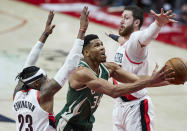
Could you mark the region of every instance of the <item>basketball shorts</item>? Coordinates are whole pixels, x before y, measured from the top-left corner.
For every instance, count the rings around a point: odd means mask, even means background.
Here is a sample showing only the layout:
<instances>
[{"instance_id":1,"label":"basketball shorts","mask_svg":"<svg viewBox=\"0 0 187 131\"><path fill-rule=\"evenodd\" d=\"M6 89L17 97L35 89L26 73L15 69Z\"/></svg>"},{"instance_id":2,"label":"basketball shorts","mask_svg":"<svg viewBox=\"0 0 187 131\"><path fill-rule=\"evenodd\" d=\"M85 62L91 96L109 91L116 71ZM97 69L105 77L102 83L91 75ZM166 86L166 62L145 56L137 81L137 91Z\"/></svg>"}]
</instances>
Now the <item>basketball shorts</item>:
<instances>
[{"instance_id":1,"label":"basketball shorts","mask_svg":"<svg viewBox=\"0 0 187 131\"><path fill-rule=\"evenodd\" d=\"M113 114L113 131L153 131L153 122L155 115L154 116L153 105L151 99L149 96L146 96L140 99L127 102L123 102L121 98L117 98L117 101L114 107Z\"/></svg>"}]
</instances>

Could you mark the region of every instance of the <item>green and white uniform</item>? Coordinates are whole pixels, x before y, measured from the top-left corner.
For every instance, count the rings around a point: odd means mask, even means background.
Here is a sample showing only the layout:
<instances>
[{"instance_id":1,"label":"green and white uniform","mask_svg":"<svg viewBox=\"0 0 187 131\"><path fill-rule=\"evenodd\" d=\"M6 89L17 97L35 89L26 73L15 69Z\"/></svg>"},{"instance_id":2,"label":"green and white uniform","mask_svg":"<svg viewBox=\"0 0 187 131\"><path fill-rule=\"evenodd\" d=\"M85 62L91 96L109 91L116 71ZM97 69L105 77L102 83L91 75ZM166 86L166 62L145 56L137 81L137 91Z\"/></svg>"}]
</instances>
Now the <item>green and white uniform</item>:
<instances>
[{"instance_id":1,"label":"green and white uniform","mask_svg":"<svg viewBox=\"0 0 187 131\"><path fill-rule=\"evenodd\" d=\"M67 95L67 100L66 104L60 113L57 114L55 118L56 119L57 131L91 131L93 126L93 124L95 121L93 114L96 110L99 104L101 97L102 99L103 94L97 93L94 91L85 86L79 89L74 89L69 86L69 89ZM110 74L106 67L101 63L99 67L100 71L99 77L95 72L96 77L103 78L103 79L108 80ZM90 69L91 69L87 63L83 61L81 61L79 65L80 66L86 67Z\"/></svg>"}]
</instances>

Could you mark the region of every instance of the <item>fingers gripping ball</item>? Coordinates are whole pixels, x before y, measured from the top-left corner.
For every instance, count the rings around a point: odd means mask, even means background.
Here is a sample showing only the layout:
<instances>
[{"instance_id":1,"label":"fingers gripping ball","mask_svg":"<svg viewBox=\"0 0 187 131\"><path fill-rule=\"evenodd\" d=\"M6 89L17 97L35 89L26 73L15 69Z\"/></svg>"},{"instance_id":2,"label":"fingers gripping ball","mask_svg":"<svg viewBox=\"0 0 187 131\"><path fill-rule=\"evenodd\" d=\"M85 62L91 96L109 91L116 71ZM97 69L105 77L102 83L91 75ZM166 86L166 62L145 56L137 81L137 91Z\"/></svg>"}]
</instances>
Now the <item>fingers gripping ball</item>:
<instances>
[{"instance_id":1,"label":"fingers gripping ball","mask_svg":"<svg viewBox=\"0 0 187 131\"><path fill-rule=\"evenodd\" d=\"M172 68L175 72L175 80L171 82L174 84L184 84L185 81L187 81L187 61L186 61L181 58L172 58L170 59L166 62L167 67L166 65L166 69L168 68Z\"/></svg>"}]
</instances>

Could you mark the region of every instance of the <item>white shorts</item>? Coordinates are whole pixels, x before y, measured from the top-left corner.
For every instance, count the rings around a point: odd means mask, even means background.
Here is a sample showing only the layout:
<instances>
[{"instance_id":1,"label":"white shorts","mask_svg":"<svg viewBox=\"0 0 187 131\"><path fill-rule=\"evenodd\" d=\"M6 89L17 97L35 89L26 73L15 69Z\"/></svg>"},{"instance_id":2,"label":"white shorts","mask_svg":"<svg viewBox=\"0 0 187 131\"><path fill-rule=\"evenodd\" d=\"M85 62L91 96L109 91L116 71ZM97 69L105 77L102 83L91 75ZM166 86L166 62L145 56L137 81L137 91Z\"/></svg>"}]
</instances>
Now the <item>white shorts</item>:
<instances>
[{"instance_id":1,"label":"white shorts","mask_svg":"<svg viewBox=\"0 0 187 131\"><path fill-rule=\"evenodd\" d=\"M146 96L140 99L127 102L123 102L121 98L117 98L117 101L114 107L113 114L113 131L153 131L153 120L155 116L154 113L153 109L153 105L150 97L148 96Z\"/></svg>"}]
</instances>

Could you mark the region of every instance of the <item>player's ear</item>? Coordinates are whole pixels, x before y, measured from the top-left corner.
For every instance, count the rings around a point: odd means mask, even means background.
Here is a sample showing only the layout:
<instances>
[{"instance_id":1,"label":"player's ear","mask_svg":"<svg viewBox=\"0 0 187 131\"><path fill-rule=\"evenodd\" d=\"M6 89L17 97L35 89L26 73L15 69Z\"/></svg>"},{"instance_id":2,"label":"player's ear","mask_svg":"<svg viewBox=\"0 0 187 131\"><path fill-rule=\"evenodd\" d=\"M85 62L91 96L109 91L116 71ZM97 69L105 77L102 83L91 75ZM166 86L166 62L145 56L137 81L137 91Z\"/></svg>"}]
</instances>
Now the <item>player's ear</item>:
<instances>
[{"instance_id":1,"label":"player's ear","mask_svg":"<svg viewBox=\"0 0 187 131\"><path fill-rule=\"evenodd\" d=\"M87 47L86 46L83 52L84 56L88 57L89 55L89 48Z\"/></svg>"},{"instance_id":2,"label":"player's ear","mask_svg":"<svg viewBox=\"0 0 187 131\"><path fill-rule=\"evenodd\" d=\"M137 18L134 22L134 26L139 28L140 22L139 18L138 20Z\"/></svg>"},{"instance_id":3,"label":"player's ear","mask_svg":"<svg viewBox=\"0 0 187 131\"><path fill-rule=\"evenodd\" d=\"M91 41L88 43L87 44L83 49L84 56L89 57L90 55L90 51L93 47L91 46L94 44L90 44Z\"/></svg>"}]
</instances>

